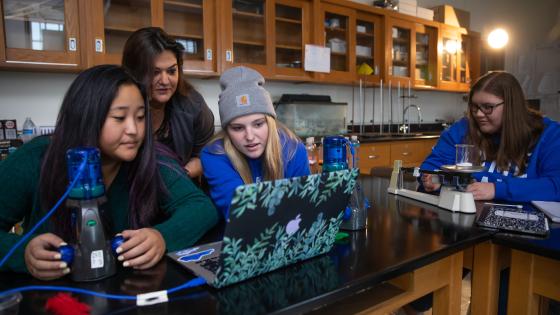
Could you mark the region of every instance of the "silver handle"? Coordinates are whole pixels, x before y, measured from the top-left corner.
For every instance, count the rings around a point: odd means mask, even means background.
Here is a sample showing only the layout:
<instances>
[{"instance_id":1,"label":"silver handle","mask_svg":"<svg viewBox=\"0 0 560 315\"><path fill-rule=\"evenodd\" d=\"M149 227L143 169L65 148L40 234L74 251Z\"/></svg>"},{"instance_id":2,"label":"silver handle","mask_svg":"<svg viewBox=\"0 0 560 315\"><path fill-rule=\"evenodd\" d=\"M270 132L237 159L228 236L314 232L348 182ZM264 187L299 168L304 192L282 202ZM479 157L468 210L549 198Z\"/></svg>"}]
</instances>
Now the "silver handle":
<instances>
[{"instance_id":1,"label":"silver handle","mask_svg":"<svg viewBox=\"0 0 560 315\"><path fill-rule=\"evenodd\" d=\"M404 156L407 156L411 154L408 152L402 152L403 157Z\"/></svg>"},{"instance_id":2,"label":"silver handle","mask_svg":"<svg viewBox=\"0 0 560 315\"><path fill-rule=\"evenodd\" d=\"M379 157L376 155L370 155L369 154L368 159L375 159Z\"/></svg>"}]
</instances>

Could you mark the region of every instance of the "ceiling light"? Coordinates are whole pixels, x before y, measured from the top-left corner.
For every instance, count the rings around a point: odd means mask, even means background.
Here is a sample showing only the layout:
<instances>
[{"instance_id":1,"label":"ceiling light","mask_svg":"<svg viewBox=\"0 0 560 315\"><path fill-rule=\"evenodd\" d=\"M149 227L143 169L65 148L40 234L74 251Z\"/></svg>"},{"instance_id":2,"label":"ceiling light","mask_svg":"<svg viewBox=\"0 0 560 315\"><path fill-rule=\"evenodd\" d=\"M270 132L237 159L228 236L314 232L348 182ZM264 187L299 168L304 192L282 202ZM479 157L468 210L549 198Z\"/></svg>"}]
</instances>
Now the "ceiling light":
<instances>
[{"instance_id":1,"label":"ceiling light","mask_svg":"<svg viewBox=\"0 0 560 315\"><path fill-rule=\"evenodd\" d=\"M508 42L509 38L508 33L504 30L500 28L496 28L498 29L493 30L488 36L487 40L490 47L492 48L499 49L504 47Z\"/></svg>"}]
</instances>

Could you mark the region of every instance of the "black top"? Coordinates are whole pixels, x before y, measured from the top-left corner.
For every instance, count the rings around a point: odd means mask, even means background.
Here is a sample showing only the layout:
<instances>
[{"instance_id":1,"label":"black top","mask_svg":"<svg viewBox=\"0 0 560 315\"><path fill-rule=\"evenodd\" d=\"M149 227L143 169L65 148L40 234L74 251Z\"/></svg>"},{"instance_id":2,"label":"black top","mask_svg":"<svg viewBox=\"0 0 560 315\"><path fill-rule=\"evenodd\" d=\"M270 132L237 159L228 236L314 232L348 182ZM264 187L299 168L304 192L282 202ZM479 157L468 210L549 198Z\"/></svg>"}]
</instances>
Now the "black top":
<instances>
[{"instance_id":1,"label":"black top","mask_svg":"<svg viewBox=\"0 0 560 315\"><path fill-rule=\"evenodd\" d=\"M480 229L474 223L475 215L455 213L408 199L388 194L386 190L389 183L389 178L364 177L361 187L373 205L369 212L367 231L350 232L347 239L337 243L329 253L219 290L207 286L178 292L170 295L171 302L150 307L154 314L188 313L193 314L251 314L308 312L318 307L331 304L342 298L348 297L363 289L380 285L385 281L433 262L478 243L490 239L494 232ZM168 289L184 283L195 277L170 259L164 259L154 268L146 271L120 270L116 276L93 283L74 283L66 277L55 281L36 281L26 274L0 273L0 290L31 284L75 286L115 294L134 294ZM95 309L95 313L137 314L138 310L133 301L108 301L81 294L75 296ZM23 293L24 299L20 306L20 314L44 314L44 301L55 293L31 291ZM204 241L220 238L222 227L213 230L206 236ZM411 188L415 182L406 184Z\"/></svg>"},{"instance_id":2,"label":"black top","mask_svg":"<svg viewBox=\"0 0 560 315\"><path fill-rule=\"evenodd\" d=\"M205 144L210 140L214 133L214 118L213 114L207 105L204 99L195 89L191 88L186 97L176 92L166 105L164 118L160 127L156 132L156 139L168 146L181 158L182 164L186 164L192 157L198 157Z\"/></svg>"}]
</instances>

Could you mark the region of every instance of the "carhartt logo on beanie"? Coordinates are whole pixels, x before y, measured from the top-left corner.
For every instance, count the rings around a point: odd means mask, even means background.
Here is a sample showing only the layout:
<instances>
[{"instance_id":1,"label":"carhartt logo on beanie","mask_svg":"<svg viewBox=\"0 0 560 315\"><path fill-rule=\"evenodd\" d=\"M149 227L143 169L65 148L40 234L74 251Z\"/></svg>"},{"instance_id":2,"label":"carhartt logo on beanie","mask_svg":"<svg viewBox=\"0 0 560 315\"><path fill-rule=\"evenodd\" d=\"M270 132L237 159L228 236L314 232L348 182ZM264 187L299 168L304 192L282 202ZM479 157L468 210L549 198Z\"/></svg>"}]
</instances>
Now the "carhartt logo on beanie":
<instances>
[{"instance_id":1,"label":"carhartt logo on beanie","mask_svg":"<svg viewBox=\"0 0 560 315\"><path fill-rule=\"evenodd\" d=\"M238 117L257 113L261 113L276 117L276 115L269 92L263 88L265 80L261 74L250 68L241 66L230 69L223 73L220 79L220 84L222 91L219 97L219 109L221 124L224 129L230 121Z\"/></svg>"}]
</instances>

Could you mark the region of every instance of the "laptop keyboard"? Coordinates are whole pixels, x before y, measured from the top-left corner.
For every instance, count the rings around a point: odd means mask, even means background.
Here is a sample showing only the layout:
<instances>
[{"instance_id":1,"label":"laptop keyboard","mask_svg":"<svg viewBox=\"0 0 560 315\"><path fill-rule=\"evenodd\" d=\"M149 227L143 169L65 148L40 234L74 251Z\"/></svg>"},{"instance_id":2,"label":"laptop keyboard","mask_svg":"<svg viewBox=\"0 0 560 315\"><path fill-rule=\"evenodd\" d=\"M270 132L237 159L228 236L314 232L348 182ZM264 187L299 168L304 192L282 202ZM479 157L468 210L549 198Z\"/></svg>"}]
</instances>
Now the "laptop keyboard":
<instances>
[{"instance_id":1,"label":"laptop keyboard","mask_svg":"<svg viewBox=\"0 0 560 315\"><path fill-rule=\"evenodd\" d=\"M218 270L219 266L219 256L215 256L217 257L208 258L198 262L199 265L204 268L214 273Z\"/></svg>"}]
</instances>

